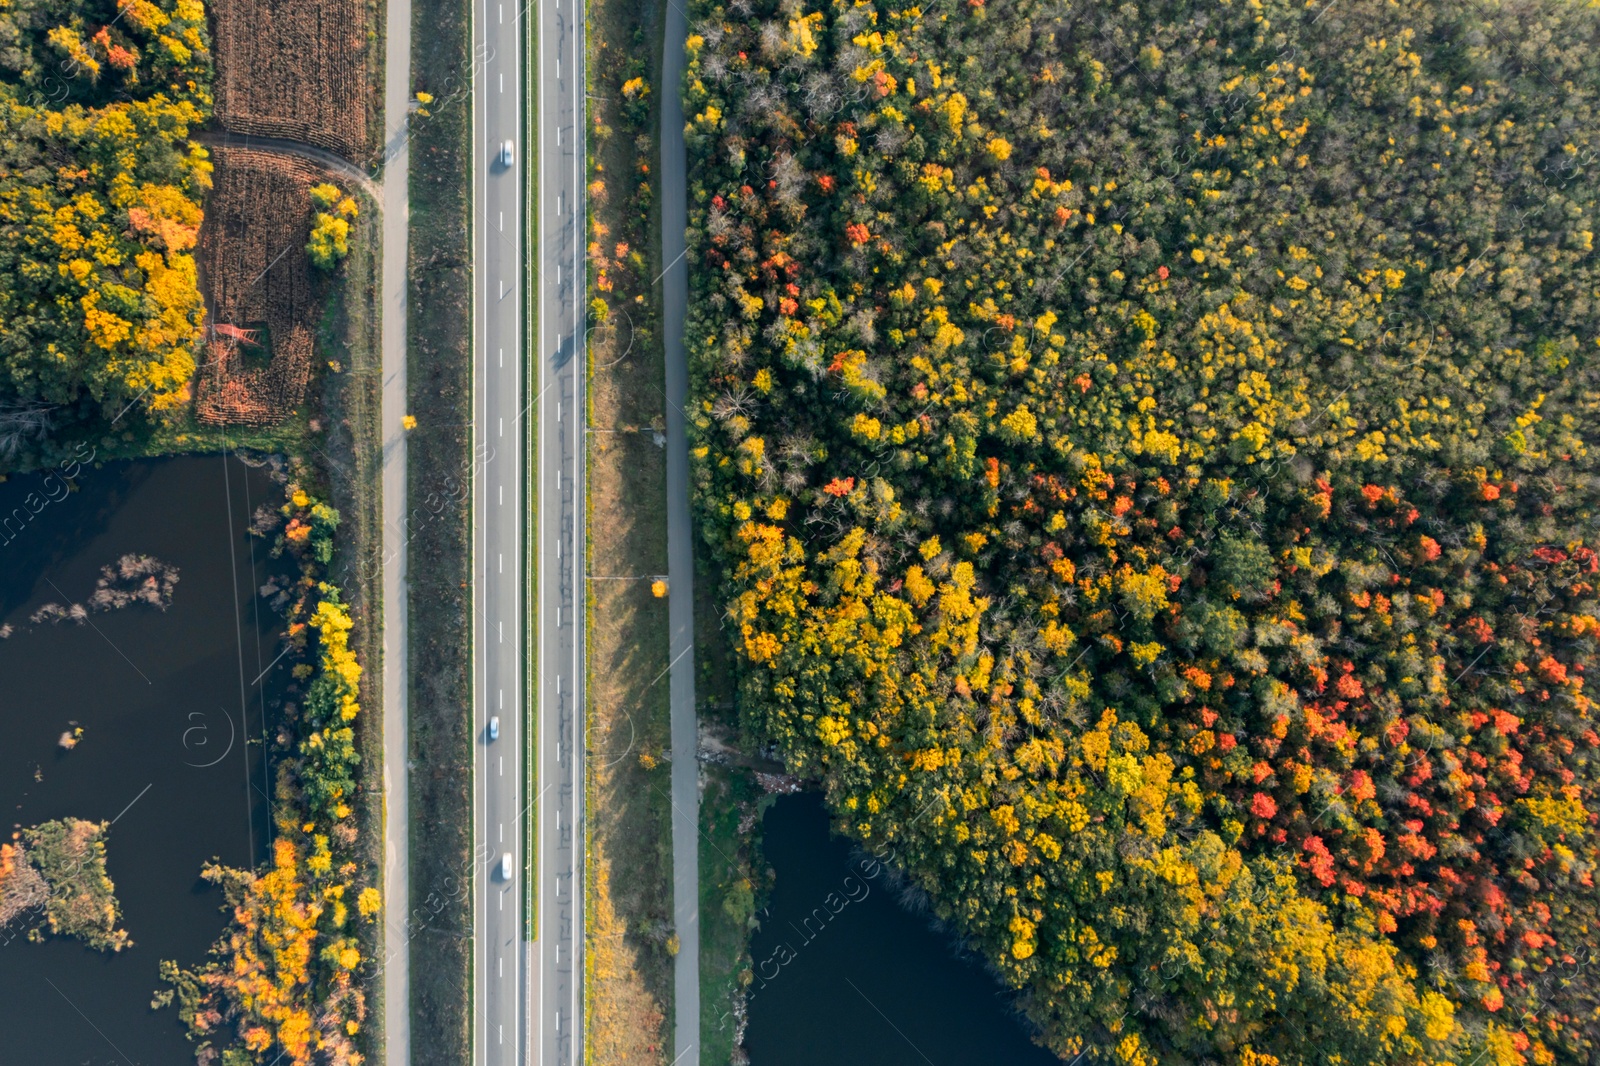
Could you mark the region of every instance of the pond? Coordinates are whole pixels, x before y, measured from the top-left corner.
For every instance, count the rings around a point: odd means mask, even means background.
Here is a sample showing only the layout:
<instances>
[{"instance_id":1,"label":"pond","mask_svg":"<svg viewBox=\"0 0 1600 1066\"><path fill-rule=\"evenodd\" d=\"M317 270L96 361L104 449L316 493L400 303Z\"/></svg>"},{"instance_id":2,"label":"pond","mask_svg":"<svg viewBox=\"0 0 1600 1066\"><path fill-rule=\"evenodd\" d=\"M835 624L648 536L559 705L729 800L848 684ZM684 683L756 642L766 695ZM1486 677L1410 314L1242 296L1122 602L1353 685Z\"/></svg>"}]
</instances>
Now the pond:
<instances>
[{"instance_id":1,"label":"pond","mask_svg":"<svg viewBox=\"0 0 1600 1066\"><path fill-rule=\"evenodd\" d=\"M247 533L255 508L283 502L267 471L231 458L212 456L83 465L69 493L62 472L13 477L0 487L0 624L11 628L0 644L0 800L11 824L7 832L66 816L113 823L106 842L108 871L133 945L116 954L94 951L66 936L30 943L18 922L0 932L0 1022L6 1063L171 1066L193 1060L175 1009L151 1010L159 959L196 966L223 928L221 891L199 879L200 868L215 857L234 867L254 865L267 853L269 779L263 735L289 678L278 663L280 625L256 591L283 569L267 557L268 543ZM177 571L169 608L93 600L102 567L130 556L158 559L162 575ZM32 619L48 603L89 606L81 621ZM70 751L59 740L79 727L84 732Z\"/></svg>"},{"instance_id":2,"label":"pond","mask_svg":"<svg viewBox=\"0 0 1600 1066\"><path fill-rule=\"evenodd\" d=\"M929 920L902 907L883 867L831 833L820 796L781 796L764 816L763 851L776 876L771 898L752 943L755 979L751 987L746 1044L752 1066L920 1066L1055 1066L1057 1057L1034 1044L1003 990L977 963L956 953L949 935L931 928Z\"/></svg>"}]
</instances>

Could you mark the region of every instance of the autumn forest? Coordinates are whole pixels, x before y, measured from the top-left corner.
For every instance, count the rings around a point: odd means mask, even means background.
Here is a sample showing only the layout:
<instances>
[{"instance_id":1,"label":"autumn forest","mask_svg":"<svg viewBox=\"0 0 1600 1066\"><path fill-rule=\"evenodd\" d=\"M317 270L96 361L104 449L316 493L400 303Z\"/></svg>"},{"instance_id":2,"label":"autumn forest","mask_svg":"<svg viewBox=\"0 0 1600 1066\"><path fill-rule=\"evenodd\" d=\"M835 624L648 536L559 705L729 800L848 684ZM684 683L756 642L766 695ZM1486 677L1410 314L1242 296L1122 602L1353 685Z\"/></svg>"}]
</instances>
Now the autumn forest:
<instances>
[{"instance_id":1,"label":"autumn forest","mask_svg":"<svg viewBox=\"0 0 1600 1066\"><path fill-rule=\"evenodd\" d=\"M1600 144L1600 9L1576 3L1082 3L701 1L691 6L688 79L693 457L702 528L720 571L724 627L736 643L743 729L823 787L838 825L861 843L891 843L941 919L977 948L1063 1058L1126 1063L1591 1063L1600 1052L1600 774L1596 709L1584 686L1600 630L1595 433L1600 417L1600 264L1594 250Z\"/></svg>"},{"instance_id":2,"label":"autumn forest","mask_svg":"<svg viewBox=\"0 0 1600 1066\"><path fill-rule=\"evenodd\" d=\"M211 168L205 150L188 138L210 116L210 65L204 8L197 0L61 3L57 0L23 0L0 7L0 266L0 449L6 457L45 454L68 438L60 433L109 423L135 403L160 417L188 400L204 316L193 254Z\"/></svg>"}]
</instances>

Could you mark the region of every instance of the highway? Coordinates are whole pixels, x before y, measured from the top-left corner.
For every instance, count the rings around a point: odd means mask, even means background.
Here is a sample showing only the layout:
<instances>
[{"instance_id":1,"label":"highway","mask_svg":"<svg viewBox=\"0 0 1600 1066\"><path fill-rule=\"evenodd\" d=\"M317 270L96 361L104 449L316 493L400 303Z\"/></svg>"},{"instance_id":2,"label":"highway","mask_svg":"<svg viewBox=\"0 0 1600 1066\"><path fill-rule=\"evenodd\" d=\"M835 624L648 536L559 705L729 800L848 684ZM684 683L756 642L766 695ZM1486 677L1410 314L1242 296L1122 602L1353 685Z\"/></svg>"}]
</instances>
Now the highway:
<instances>
[{"instance_id":1,"label":"highway","mask_svg":"<svg viewBox=\"0 0 1600 1066\"><path fill-rule=\"evenodd\" d=\"M537 645L537 937L534 947L532 1066L565 1066L582 1061L583 842L585 663L583 642L586 604L585 465L586 437L583 203L584 117L584 8L580 0L540 0L538 8L536 102L538 148L536 293L538 394Z\"/></svg>"},{"instance_id":2,"label":"highway","mask_svg":"<svg viewBox=\"0 0 1600 1066\"><path fill-rule=\"evenodd\" d=\"M486 1066L513 1066L524 1061L528 953L523 912L525 777L525 571L527 420L524 329L524 143L522 35L526 27L516 0L477 0L474 9L473 145L474 149L474 455L478 457L473 498L474 706L471 720L475 742L474 827L476 854L488 860L478 866L474 913L474 1062ZM514 143L514 159L502 161L499 147L508 140ZM510 877L502 874L501 858L511 855ZM491 739L490 722L498 718L498 738Z\"/></svg>"},{"instance_id":3,"label":"highway","mask_svg":"<svg viewBox=\"0 0 1600 1066\"><path fill-rule=\"evenodd\" d=\"M476 1063L490 1066L570 1064L580 1060L582 850L584 478L582 175L582 9L572 0L540 0L538 7L479 0L474 43L481 66L474 81L477 454L485 457L476 481L474 582L476 602L476 836L480 854L492 856L476 897ZM527 876L535 879L536 914L529 923L523 911ZM525 249L530 208L538 234L531 257ZM533 335L525 334L524 297L531 292ZM500 145L515 141L515 162L500 162ZM503 877L499 859L512 855L512 877ZM531 79L524 73L524 42L531 48ZM499 739L489 740L488 722L498 716ZM528 499L530 468L538 484Z\"/></svg>"}]
</instances>

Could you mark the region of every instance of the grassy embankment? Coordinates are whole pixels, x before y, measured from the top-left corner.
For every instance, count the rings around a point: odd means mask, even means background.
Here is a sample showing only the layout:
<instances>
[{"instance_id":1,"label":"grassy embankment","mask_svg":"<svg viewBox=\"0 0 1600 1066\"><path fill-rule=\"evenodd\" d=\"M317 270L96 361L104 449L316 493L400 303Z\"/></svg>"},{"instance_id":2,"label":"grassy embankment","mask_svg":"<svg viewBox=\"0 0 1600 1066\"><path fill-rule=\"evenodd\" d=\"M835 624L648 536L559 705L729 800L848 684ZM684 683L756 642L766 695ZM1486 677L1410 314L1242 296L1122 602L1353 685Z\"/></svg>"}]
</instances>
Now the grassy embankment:
<instances>
[{"instance_id":1,"label":"grassy embankment","mask_svg":"<svg viewBox=\"0 0 1600 1066\"><path fill-rule=\"evenodd\" d=\"M670 1061L673 952L669 776L664 754L670 746L667 600L653 595L652 580L666 570L665 452L659 443L665 422L664 359L658 327L660 288L650 283L660 269L659 222L652 205L656 154L654 94L660 55L660 5L619 0L593 0L589 6L589 195L591 253L588 295L605 300L609 310L589 336L588 554L589 686L587 1009L588 1055L611 1066Z\"/></svg>"},{"instance_id":2,"label":"grassy embankment","mask_svg":"<svg viewBox=\"0 0 1600 1066\"><path fill-rule=\"evenodd\" d=\"M351 192L360 204L364 223L345 263L340 281L325 302L319 338L322 352L343 352L344 374L326 379L323 403L327 433L321 445L323 464L330 472L330 497L342 516L341 535L332 568L333 579L344 591L354 625L350 641L362 669L363 728L357 730L362 801L357 814L364 868L382 872L384 859L383 788L384 763L382 637L381 414L382 370L381 323L382 210L358 189ZM372 0L366 4L369 150L375 160L382 153L385 124L383 102L386 31L384 3ZM384 1011L372 1010L364 1027L367 1061L382 1061L386 1056ZM383 959L382 922L361 926L360 950L364 958ZM385 1001L382 968L368 980L369 1001L380 1005Z\"/></svg>"},{"instance_id":3,"label":"grassy embankment","mask_svg":"<svg viewBox=\"0 0 1600 1066\"><path fill-rule=\"evenodd\" d=\"M363 867L381 872L384 859L381 622L382 615L381 460L381 221L375 205L360 195L364 226L323 306L318 342L323 353L340 353L344 371L324 378L322 405L326 436L309 442L320 454L306 457L327 476L326 491L342 518L329 578L343 591L354 625L350 642L362 668L361 697L364 711L355 734L360 760L361 801L357 812ZM381 1060L384 1048L383 1011L372 1011L363 1027L368 1060ZM382 959L382 924L361 925L360 951L365 959ZM371 1001L382 1003L382 970L369 981Z\"/></svg>"},{"instance_id":4,"label":"grassy embankment","mask_svg":"<svg viewBox=\"0 0 1600 1066\"><path fill-rule=\"evenodd\" d=\"M418 421L408 443L408 495L414 506L405 533L410 560L410 620L411 884L413 911L425 900L429 917L415 929L411 945L412 1058L417 1062L464 1063L471 1057L471 899L457 887L471 875L471 742L463 721L471 705L470 500L458 487L471 476L471 100L470 11L454 0L422 0L413 7L413 79L416 89L435 96L429 117L413 117L411 142L408 357L409 411ZM423 511L416 505L432 494L435 503Z\"/></svg>"}]
</instances>

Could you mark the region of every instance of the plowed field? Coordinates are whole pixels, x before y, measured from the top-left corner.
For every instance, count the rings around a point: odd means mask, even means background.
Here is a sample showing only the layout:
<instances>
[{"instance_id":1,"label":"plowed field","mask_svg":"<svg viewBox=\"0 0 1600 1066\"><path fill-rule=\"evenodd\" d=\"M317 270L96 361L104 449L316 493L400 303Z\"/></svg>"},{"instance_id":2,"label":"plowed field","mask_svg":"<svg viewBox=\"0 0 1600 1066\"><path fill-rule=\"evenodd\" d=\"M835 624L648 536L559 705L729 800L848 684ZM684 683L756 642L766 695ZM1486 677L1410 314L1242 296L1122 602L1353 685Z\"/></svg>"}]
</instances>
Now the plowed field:
<instances>
[{"instance_id":1,"label":"plowed field","mask_svg":"<svg viewBox=\"0 0 1600 1066\"><path fill-rule=\"evenodd\" d=\"M370 155L368 109L368 14L364 0L224 0L214 6L217 77L215 112L222 126L232 132L302 141L340 153L355 162Z\"/></svg>"},{"instance_id":2,"label":"plowed field","mask_svg":"<svg viewBox=\"0 0 1600 1066\"><path fill-rule=\"evenodd\" d=\"M285 420L304 397L312 363L314 314L311 269L306 252L312 212L308 188L325 177L315 166L292 158L255 151L220 147L213 149L214 181L200 233L199 252L208 323L254 330L257 344L242 343L210 331L197 381L196 416L204 423L266 425Z\"/></svg>"}]
</instances>

